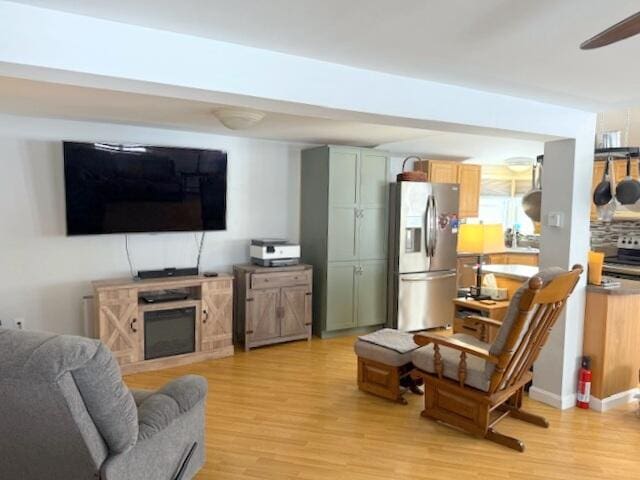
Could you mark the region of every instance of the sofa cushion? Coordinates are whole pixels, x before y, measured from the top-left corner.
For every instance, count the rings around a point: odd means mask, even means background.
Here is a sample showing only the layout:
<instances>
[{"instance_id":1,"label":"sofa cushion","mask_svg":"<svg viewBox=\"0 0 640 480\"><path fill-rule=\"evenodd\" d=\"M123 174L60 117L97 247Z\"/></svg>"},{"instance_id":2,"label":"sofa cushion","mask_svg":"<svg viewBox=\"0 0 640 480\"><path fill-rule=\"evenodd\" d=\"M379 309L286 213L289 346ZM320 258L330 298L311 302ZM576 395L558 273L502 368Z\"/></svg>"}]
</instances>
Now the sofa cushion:
<instances>
[{"instance_id":1,"label":"sofa cushion","mask_svg":"<svg viewBox=\"0 0 640 480\"><path fill-rule=\"evenodd\" d=\"M88 412L110 451L118 453L126 450L135 444L138 434L137 409L132 395L123 383L118 365L109 349L98 340L82 337L41 332L0 329L0 378L31 379L42 382L57 383L69 372L79 391Z\"/></svg>"},{"instance_id":2,"label":"sofa cushion","mask_svg":"<svg viewBox=\"0 0 640 480\"><path fill-rule=\"evenodd\" d=\"M504 317L495 339L490 348L490 353L495 356L500 356L503 351L509 335L517 319L519 305L523 295L528 288L529 280L526 280L512 296L506 313ZM536 276L542 279L544 286L560 274L567 272L559 267L550 267L540 271ZM490 379L495 369L495 365L487 362L485 375ZM526 332L531 319L529 316L526 321L516 345L521 341Z\"/></svg>"},{"instance_id":3,"label":"sofa cushion","mask_svg":"<svg viewBox=\"0 0 640 480\"><path fill-rule=\"evenodd\" d=\"M473 355L466 354L467 374L465 384L483 391L487 391L489 386L488 378L485 374L485 361ZM443 376L453 380L458 380L458 367L460 359L460 351L444 346L439 346L443 364ZM436 373L434 362L434 349L432 343L412 352L412 361L415 367L428 373ZM490 345L466 334L455 334L451 337L468 344L488 350Z\"/></svg>"},{"instance_id":4,"label":"sofa cushion","mask_svg":"<svg viewBox=\"0 0 640 480\"><path fill-rule=\"evenodd\" d=\"M399 367L407 364L411 362L411 352L409 352L402 354L391 349L361 340L357 340L354 345L355 352L359 357L378 362L382 364L394 367Z\"/></svg>"},{"instance_id":5,"label":"sofa cushion","mask_svg":"<svg viewBox=\"0 0 640 480\"><path fill-rule=\"evenodd\" d=\"M123 452L135 445L138 435L138 419L137 408L133 396L127 387L123 383L119 367L109 349L102 342L97 342L98 346L95 355L88 360L84 365L71 372L89 413L105 441L111 452L118 453Z\"/></svg>"},{"instance_id":6,"label":"sofa cushion","mask_svg":"<svg viewBox=\"0 0 640 480\"><path fill-rule=\"evenodd\" d=\"M5 329L0 328L0 377L7 378L13 378L32 379L36 381L55 382L66 373L82 366L96 353L99 342L88 338L34 331L28 331Z\"/></svg>"},{"instance_id":7,"label":"sofa cushion","mask_svg":"<svg viewBox=\"0 0 640 480\"><path fill-rule=\"evenodd\" d=\"M171 381L158 391L152 393L142 400L138 407L139 427L139 440L145 440L168 427L174 421L205 400L207 394L208 386L206 378L196 375L186 375Z\"/></svg>"}]
</instances>

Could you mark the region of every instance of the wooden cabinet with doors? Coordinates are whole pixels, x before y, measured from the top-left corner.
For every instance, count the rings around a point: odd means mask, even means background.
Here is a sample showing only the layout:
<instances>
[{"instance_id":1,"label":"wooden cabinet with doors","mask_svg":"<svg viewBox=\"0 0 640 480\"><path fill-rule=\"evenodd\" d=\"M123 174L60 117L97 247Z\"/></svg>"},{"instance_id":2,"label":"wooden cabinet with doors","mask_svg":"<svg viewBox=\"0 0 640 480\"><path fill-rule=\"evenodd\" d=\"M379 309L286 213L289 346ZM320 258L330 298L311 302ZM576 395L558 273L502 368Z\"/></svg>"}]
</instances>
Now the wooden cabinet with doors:
<instances>
[{"instance_id":1,"label":"wooden cabinet with doors","mask_svg":"<svg viewBox=\"0 0 640 480\"><path fill-rule=\"evenodd\" d=\"M457 183L460 185L459 198L459 218L479 217L479 204L481 184L481 166L473 164L458 164L458 179Z\"/></svg>"},{"instance_id":2,"label":"wooden cabinet with doors","mask_svg":"<svg viewBox=\"0 0 640 480\"><path fill-rule=\"evenodd\" d=\"M201 328L201 347L203 351L212 352L218 349L232 345L232 315L233 301L231 279L226 282L221 282L209 281L202 284Z\"/></svg>"},{"instance_id":3,"label":"wooden cabinet with doors","mask_svg":"<svg viewBox=\"0 0 640 480\"><path fill-rule=\"evenodd\" d=\"M328 268L327 287L327 310L325 331L330 332L361 327L367 327L381 325L386 322L386 312L387 264L385 260L352 263L331 264Z\"/></svg>"},{"instance_id":4,"label":"wooden cabinet with doors","mask_svg":"<svg viewBox=\"0 0 640 480\"><path fill-rule=\"evenodd\" d=\"M234 323L235 341L246 349L287 341L311 338L312 278L312 267L308 265L299 265L288 267L263 267L255 265L238 265L233 267L236 284L234 302Z\"/></svg>"},{"instance_id":5,"label":"wooden cabinet with doors","mask_svg":"<svg viewBox=\"0 0 640 480\"><path fill-rule=\"evenodd\" d=\"M230 275L221 274L214 278L197 276L151 279L134 281L129 279L93 281L95 310L94 325L94 334L109 347L124 374L169 367L233 355L232 330L232 314L233 282ZM181 299L167 300L157 297L151 302L146 300L149 295L174 290L184 295ZM171 350L173 344L184 345L188 345L178 352L151 353L150 345L165 345ZM156 322L152 319L162 312L167 314Z\"/></svg>"},{"instance_id":6,"label":"wooden cabinet with doors","mask_svg":"<svg viewBox=\"0 0 640 480\"><path fill-rule=\"evenodd\" d=\"M438 183L454 183L459 184L460 188L459 197L459 218L477 217L479 214L479 203L481 184L481 165L469 164L445 160L424 160L414 163L414 169L425 172L429 182Z\"/></svg>"},{"instance_id":7,"label":"wooden cabinet with doors","mask_svg":"<svg viewBox=\"0 0 640 480\"><path fill-rule=\"evenodd\" d=\"M301 248L304 261L313 265L315 294L314 311L314 332L321 336L350 333L355 329L369 329L386 323L386 264L387 254L389 157L386 152L365 148L326 146L302 151L301 219Z\"/></svg>"}]
</instances>

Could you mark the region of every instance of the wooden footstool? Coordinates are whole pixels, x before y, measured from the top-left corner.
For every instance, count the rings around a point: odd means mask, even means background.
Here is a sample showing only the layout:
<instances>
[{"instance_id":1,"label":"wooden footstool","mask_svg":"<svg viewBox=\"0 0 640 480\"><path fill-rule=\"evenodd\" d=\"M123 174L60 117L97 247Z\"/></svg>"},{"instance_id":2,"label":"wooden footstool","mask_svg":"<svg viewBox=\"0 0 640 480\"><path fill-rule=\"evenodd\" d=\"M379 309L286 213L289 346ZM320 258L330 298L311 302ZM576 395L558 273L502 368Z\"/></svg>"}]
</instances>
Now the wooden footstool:
<instances>
[{"instance_id":1,"label":"wooden footstool","mask_svg":"<svg viewBox=\"0 0 640 480\"><path fill-rule=\"evenodd\" d=\"M410 373L414 368L411 362L411 352L420 347L413 342L413 335L391 329L384 329L361 337L355 342L354 349L358 359L358 386L360 390L403 404L408 404L403 395L408 390L421 396L423 393L419 386L423 382L411 378Z\"/></svg>"}]
</instances>

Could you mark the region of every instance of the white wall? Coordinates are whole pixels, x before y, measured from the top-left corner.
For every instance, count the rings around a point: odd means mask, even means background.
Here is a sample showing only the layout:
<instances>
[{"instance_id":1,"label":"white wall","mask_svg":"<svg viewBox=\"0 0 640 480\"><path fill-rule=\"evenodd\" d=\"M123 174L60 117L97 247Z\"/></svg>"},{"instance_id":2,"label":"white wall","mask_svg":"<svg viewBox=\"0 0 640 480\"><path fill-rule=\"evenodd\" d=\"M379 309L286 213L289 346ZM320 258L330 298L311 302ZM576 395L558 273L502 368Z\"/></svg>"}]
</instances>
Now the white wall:
<instances>
[{"instance_id":1,"label":"white wall","mask_svg":"<svg viewBox=\"0 0 640 480\"><path fill-rule=\"evenodd\" d=\"M231 265L248 260L248 240L254 237L275 236L297 240L299 235L300 145L131 126L7 116L0 115L0 319L24 317L27 328L74 334L83 334L82 297L91 293L90 280L128 276L129 272L124 249L124 235L66 237L63 175L62 140L134 142L201 148L223 149L228 152L228 192L227 231L207 233L201 268L222 271L229 270ZM194 234L130 235L130 248L136 269L146 269L195 265L197 252Z\"/></svg>"}]
</instances>

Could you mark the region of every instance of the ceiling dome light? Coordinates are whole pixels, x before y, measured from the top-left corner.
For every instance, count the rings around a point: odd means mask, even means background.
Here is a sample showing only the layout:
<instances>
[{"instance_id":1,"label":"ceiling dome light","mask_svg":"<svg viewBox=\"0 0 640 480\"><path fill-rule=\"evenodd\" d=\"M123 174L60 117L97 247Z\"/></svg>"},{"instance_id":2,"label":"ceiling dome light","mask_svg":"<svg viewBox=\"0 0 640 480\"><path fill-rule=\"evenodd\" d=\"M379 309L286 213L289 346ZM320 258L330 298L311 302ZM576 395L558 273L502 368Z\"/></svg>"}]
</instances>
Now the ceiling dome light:
<instances>
[{"instance_id":1,"label":"ceiling dome light","mask_svg":"<svg viewBox=\"0 0 640 480\"><path fill-rule=\"evenodd\" d=\"M257 124L265 117L265 113L263 112L238 108L225 107L216 109L213 112L214 116L227 128L234 130L240 130L249 128Z\"/></svg>"},{"instance_id":2,"label":"ceiling dome light","mask_svg":"<svg viewBox=\"0 0 640 480\"><path fill-rule=\"evenodd\" d=\"M512 157L505 160L506 167L512 171L518 173L524 172L530 170L532 167L534 159L527 157Z\"/></svg>"}]
</instances>

